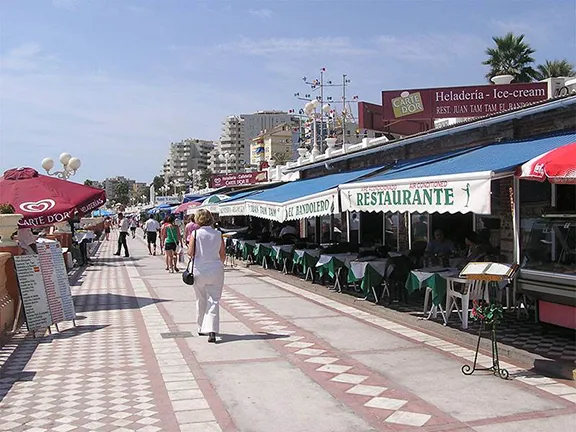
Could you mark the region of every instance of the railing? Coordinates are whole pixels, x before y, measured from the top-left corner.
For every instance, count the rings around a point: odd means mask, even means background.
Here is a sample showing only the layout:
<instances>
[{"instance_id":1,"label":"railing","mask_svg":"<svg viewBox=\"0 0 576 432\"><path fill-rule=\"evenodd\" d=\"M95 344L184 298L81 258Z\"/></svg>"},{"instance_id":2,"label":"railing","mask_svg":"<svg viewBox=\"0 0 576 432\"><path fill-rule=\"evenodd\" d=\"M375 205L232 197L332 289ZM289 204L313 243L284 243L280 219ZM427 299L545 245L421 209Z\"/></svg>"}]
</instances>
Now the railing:
<instances>
[{"instance_id":1,"label":"railing","mask_svg":"<svg viewBox=\"0 0 576 432\"><path fill-rule=\"evenodd\" d=\"M379 138L364 138L360 143L354 144L345 144L336 149L335 143L337 139L331 138L326 139L327 148L325 152L321 154L316 154L303 148L298 149L300 156L296 161L288 162L284 165L274 166L267 169L269 181L289 181L296 180L299 176L298 172L285 173L286 168L292 168L308 164L325 160L326 161L334 157L343 155L367 148L373 146L381 145L388 141L384 136Z\"/></svg>"}]
</instances>

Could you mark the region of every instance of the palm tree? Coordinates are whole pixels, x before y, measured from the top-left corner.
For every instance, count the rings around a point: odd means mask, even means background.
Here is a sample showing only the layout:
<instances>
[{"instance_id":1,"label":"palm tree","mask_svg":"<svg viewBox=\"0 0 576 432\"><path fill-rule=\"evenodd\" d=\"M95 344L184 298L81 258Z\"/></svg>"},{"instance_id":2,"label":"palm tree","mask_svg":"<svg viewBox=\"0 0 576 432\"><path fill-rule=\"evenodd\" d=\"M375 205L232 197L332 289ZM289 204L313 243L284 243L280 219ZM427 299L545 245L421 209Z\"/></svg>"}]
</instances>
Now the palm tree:
<instances>
[{"instance_id":1,"label":"palm tree","mask_svg":"<svg viewBox=\"0 0 576 432\"><path fill-rule=\"evenodd\" d=\"M537 66L537 75L536 79L543 80L547 78L558 77L570 77L576 74L573 64L569 63L565 58L561 60L546 60L544 63Z\"/></svg>"},{"instance_id":2,"label":"palm tree","mask_svg":"<svg viewBox=\"0 0 576 432\"><path fill-rule=\"evenodd\" d=\"M511 32L502 37L494 37L492 38L496 45L496 48L486 48L486 54L490 57L482 63L489 66L490 70L486 77L489 81L493 76L506 74L514 76L514 82L530 82L537 77L537 73L531 65L535 61L532 55L535 51L529 44L524 42L524 35L516 36Z\"/></svg>"}]
</instances>

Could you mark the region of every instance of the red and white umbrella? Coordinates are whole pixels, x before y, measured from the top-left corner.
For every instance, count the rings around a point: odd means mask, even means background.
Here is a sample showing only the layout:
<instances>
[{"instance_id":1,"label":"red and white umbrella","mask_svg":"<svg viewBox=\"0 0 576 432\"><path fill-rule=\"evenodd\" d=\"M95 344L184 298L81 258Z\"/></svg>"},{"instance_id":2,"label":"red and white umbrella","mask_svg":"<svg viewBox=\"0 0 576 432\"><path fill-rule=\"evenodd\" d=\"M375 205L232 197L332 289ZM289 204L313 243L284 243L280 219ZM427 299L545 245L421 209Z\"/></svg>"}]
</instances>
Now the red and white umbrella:
<instances>
[{"instance_id":1,"label":"red and white umbrella","mask_svg":"<svg viewBox=\"0 0 576 432\"><path fill-rule=\"evenodd\" d=\"M174 213L183 213L187 211L189 209L196 206L199 206L201 203L193 201L188 202L184 203L183 203L178 206L173 212Z\"/></svg>"},{"instance_id":2,"label":"red and white umbrella","mask_svg":"<svg viewBox=\"0 0 576 432\"><path fill-rule=\"evenodd\" d=\"M576 143L571 143L545 153L532 159L524 164L518 169L517 174L521 179L541 181L547 180L552 183L565 184L576 184Z\"/></svg>"},{"instance_id":3,"label":"red and white umbrella","mask_svg":"<svg viewBox=\"0 0 576 432\"><path fill-rule=\"evenodd\" d=\"M21 214L25 217L19 221L19 225L25 227L40 227L63 222L78 216L82 216L89 213L103 205L106 201L106 195L104 190L40 174L32 168L20 168L6 171L0 181L0 203L7 203L12 205L17 213Z\"/></svg>"}]
</instances>

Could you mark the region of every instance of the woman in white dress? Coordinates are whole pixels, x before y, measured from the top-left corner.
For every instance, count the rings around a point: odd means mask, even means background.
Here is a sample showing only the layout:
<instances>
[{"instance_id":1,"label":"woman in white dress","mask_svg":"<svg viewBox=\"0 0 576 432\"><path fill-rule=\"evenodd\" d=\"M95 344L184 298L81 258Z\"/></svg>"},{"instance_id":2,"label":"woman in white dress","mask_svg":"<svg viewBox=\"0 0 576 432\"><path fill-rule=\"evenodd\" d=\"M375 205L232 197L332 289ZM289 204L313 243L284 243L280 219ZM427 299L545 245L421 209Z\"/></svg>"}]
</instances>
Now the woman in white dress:
<instances>
[{"instance_id":1,"label":"woman in white dress","mask_svg":"<svg viewBox=\"0 0 576 432\"><path fill-rule=\"evenodd\" d=\"M221 232L213 228L214 218L209 211L200 208L195 215L195 221L199 228L193 232L189 240L188 253L190 258L194 257L194 287L196 295L198 334L202 336L208 335L208 342L216 343L216 335L219 331L219 303L223 289L224 277L225 246Z\"/></svg>"}]
</instances>

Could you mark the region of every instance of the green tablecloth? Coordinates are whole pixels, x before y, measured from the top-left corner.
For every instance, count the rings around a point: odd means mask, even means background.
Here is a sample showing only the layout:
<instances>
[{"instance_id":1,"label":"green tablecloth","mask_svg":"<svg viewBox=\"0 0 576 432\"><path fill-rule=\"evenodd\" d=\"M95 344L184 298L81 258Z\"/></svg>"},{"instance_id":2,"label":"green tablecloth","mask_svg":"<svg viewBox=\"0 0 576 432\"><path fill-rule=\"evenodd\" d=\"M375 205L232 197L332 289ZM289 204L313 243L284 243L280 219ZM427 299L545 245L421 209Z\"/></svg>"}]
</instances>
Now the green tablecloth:
<instances>
[{"instance_id":1,"label":"green tablecloth","mask_svg":"<svg viewBox=\"0 0 576 432\"><path fill-rule=\"evenodd\" d=\"M272 249L271 246L267 245L268 244L257 243L254 247L253 252L254 258L256 262L258 262L262 263L264 259L271 256Z\"/></svg>"},{"instance_id":2,"label":"green tablecloth","mask_svg":"<svg viewBox=\"0 0 576 432\"><path fill-rule=\"evenodd\" d=\"M249 255L253 254L253 253L255 246L251 244L247 243L243 243L242 245L241 243L241 248L242 256L243 260L247 260Z\"/></svg>"},{"instance_id":3,"label":"green tablecloth","mask_svg":"<svg viewBox=\"0 0 576 432\"><path fill-rule=\"evenodd\" d=\"M358 256L355 254L325 254L321 255L316 265L316 269L320 277L327 275L334 279L336 275L337 270L343 267L348 267L350 261Z\"/></svg>"},{"instance_id":4,"label":"green tablecloth","mask_svg":"<svg viewBox=\"0 0 576 432\"><path fill-rule=\"evenodd\" d=\"M282 246L273 246L270 255L277 263L278 265L282 265L284 259L288 259L292 258L293 254L293 246L290 246L290 250L288 250Z\"/></svg>"},{"instance_id":5,"label":"green tablecloth","mask_svg":"<svg viewBox=\"0 0 576 432\"><path fill-rule=\"evenodd\" d=\"M362 292L366 297L372 294L372 289L378 286L383 282L384 276L373 267L368 261L364 263L352 263L350 271L348 273L348 283L353 283L358 282L360 279L361 281L360 287ZM363 274L358 274L354 271L357 264L365 264L365 267L361 270L363 270Z\"/></svg>"},{"instance_id":6,"label":"green tablecloth","mask_svg":"<svg viewBox=\"0 0 576 432\"><path fill-rule=\"evenodd\" d=\"M411 293L424 287L430 287L432 291L432 304L437 305L443 303L446 294L447 286L447 277L455 276L458 274L457 270L452 269L448 269L445 271L435 271L423 269L421 270L412 270L406 282L406 290Z\"/></svg>"},{"instance_id":7,"label":"green tablecloth","mask_svg":"<svg viewBox=\"0 0 576 432\"><path fill-rule=\"evenodd\" d=\"M309 268L314 268L318 262L319 256L315 256L308 253L308 252L304 251L300 256L298 253L293 252L293 264L302 266L304 275L306 275Z\"/></svg>"}]
</instances>

